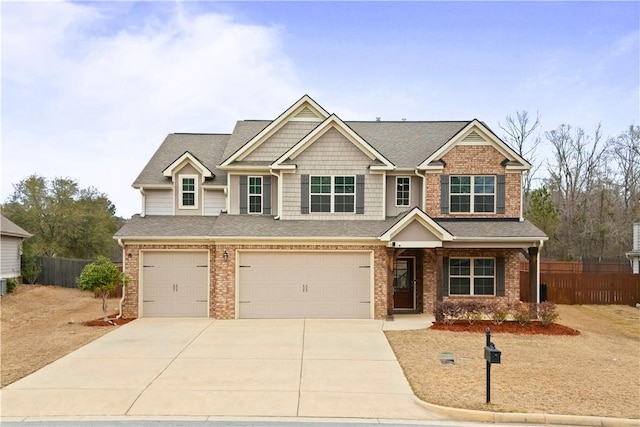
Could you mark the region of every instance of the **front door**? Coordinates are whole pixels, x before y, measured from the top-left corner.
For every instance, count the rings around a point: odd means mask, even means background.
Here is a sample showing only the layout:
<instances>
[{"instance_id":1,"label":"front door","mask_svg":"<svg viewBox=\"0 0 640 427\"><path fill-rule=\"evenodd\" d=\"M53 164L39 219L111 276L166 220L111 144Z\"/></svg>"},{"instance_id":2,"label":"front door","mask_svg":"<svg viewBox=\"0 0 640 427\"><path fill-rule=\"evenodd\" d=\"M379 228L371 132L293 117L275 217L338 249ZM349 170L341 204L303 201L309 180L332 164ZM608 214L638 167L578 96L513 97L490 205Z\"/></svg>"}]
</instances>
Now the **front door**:
<instances>
[{"instance_id":1,"label":"front door","mask_svg":"<svg viewBox=\"0 0 640 427\"><path fill-rule=\"evenodd\" d=\"M415 273L415 259L407 257L402 259L402 257L395 260L394 267L394 309L399 310L415 310L415 290L416 286Z\"/></svg>"}]
</instances>

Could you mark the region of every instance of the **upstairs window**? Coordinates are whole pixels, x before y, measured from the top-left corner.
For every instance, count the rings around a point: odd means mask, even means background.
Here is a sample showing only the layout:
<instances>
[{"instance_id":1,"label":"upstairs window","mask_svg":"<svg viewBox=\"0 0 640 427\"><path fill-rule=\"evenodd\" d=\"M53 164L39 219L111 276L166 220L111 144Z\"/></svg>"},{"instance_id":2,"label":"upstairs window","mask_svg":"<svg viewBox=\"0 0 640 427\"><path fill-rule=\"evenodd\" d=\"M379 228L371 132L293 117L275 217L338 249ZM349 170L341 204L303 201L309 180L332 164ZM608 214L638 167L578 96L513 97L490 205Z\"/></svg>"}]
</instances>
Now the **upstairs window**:
<instances>
[{"instance_id":1,"label":"upstairs window","mask_svg":"<svg viewBox=\"0 0 640 427\"><path fill-rule=\"evenodd\" d=\"M309 192L310 198L310 210L312 213L325 212L340 212L355 213L355 176L311 176L309 182L310 188Z\"/></svg>"},{"instance_id":2,"label":"upstairs window","mask_svg":"<svg viewBox=\"0 0 640 427\"><path fill-rule=\"evenodd\" d=\"M406 206L410 205L410 177L396 177L396 207Z\"/></svg>"},{"instance_id":3,"label":"upstairs window","mask_svg":"<svg viewBox=\"0 0 640 427\"><path fill-rule=\"evenodd\" d=\"M449 295L495 295L495 258L451 258L449 261Z\"/></svg>"},{"instance_id":4,"label":"upstairs window","mask_svg":"<svg viewBox=\"0 0 640 427\"><path fill-rule=\"evenodd\" d=\"M249 213L262 214L262 197L263 199L262 192L263 187L262 182L262 176L250 176L248 179L248 205Z\"/></svg>"},{"instance_id":5,"label":"upstairs window","mask_svg":"<svg viewBox=\"0 0 640 427\"><path fill-rule=\"evenodd\" d=\"M197 182L197 176L193 175L181 175L180 178L180 207L187 209L193 209L197 208L197 188L196 190Z\"/></svg>"},{"instance_id":6,"label":"upstairs window","mask_svg":"<svg viewBox=\"0 0 640 427\"><path fill-rule=\"evenodd\" d=\"M495 213L495 197L496 193L495 188L495 176L450 176L450 213Z\"/></svg>"}]
</instances>

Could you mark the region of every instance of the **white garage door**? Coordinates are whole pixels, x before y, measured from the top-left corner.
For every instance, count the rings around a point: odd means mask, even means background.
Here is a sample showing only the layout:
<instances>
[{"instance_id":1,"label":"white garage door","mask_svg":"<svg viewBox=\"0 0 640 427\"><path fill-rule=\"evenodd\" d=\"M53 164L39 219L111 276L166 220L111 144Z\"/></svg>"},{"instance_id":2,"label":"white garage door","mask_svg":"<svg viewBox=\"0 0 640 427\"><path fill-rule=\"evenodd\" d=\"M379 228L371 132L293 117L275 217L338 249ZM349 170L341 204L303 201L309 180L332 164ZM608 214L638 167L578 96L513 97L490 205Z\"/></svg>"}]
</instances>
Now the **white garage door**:
<instances>
[{"instance_id":1,"label":"white garage door","mask_svg":"<svg viewBox=\"0 0 640 427\"><path fill-rule=\"evenodd\" d=\"M240 252L239 257L239 318L371 318L371 255L365 252L335 253L308 252L302 253L279 252Z\"/></svg>"},{"instance_id":2,"label":"white garage door","mask_svg":"<svg viewBox=\"0 0 640 427\"><path fill-rule=\"evenodd\" d=\"M143 302L142 317L208 317L208 252L143 252L142 298Z\"/></svg>"}]
</instances>

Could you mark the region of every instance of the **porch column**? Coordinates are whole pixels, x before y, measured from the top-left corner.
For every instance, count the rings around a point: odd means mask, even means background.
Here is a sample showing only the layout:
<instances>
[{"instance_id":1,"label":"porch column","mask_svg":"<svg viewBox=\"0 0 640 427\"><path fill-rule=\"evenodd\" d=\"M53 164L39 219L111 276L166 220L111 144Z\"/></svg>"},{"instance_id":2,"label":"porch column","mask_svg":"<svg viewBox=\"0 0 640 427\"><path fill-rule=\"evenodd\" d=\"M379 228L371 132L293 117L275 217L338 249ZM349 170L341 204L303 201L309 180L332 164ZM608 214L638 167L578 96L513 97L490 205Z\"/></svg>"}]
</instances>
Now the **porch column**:
<instances>
[{"instance_id":1,"label":"porch column","mask_svg":"<svg viewBox=\"0 0 640 427\"><path fill-rule=\"evenodd\" d=\"M539 279L538 264L537 260L539 251L538 247L528 247L529 259L529 274L530 292L531 314L532 318L537 318L538 313L535 304L538 303L539 283L538 284Z\"/></svg>"},{"instance_id":2,"label":"porch column","mask_svg":"<svg viewBox=\"0 0 640 427\"><path fill-rule=\"evenodd\" d=\"M394 289L393 285L394 271L395 260L394 249L387 249L387 320L394 320Z\"/></svg>"}]
</instances>

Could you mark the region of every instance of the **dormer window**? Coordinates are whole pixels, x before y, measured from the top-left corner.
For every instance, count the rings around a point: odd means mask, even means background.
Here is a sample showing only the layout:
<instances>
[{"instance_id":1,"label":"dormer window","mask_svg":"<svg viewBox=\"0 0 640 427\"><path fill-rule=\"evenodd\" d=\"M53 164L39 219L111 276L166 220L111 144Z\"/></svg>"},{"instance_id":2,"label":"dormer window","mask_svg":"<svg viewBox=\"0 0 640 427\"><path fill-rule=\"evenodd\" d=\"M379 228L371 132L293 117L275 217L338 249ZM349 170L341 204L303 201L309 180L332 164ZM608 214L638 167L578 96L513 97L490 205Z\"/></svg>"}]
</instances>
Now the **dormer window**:
<instances>
[{"instance_id":1,"label":"dormer window","mask_svg":"<svg viewBox=\"0 0 640 427\"><path fill-rule=\"evenodd\" d=\"M180 175L180 208L187 209L196 209L198 205L197 194L197 175Z\"/></svg>"}]
</instances>

